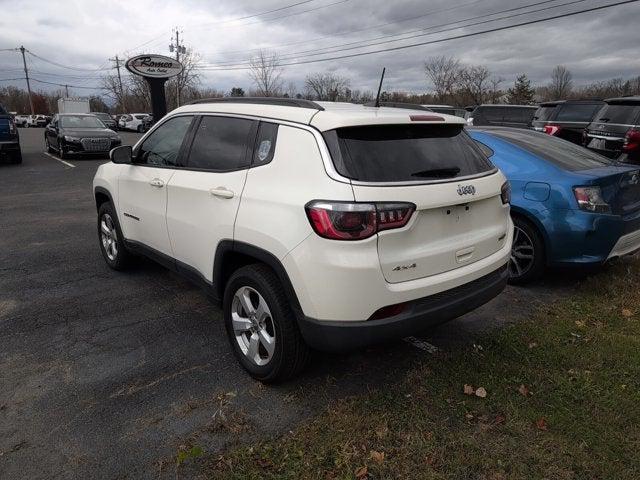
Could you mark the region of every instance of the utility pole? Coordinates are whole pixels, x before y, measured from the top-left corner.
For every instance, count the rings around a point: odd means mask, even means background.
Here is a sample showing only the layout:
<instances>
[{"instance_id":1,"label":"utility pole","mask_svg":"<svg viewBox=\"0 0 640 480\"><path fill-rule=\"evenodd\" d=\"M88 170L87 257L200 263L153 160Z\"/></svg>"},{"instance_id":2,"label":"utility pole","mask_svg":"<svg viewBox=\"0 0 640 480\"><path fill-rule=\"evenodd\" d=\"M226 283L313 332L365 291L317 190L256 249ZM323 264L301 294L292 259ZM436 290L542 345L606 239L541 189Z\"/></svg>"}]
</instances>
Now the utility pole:
<instances>
[{"instance_id":1,"label":"utility pole","mask_svg":"<svg viewBox=\"0 0 640 480\"><path fill-rule=\"evenodd\" d=\"M26 82L27 86L31 115L34 115L34 109L32 97L32 93L31 91L28 70L25 57L25 49L22 45L19 49L22 55Z\"/></svg>"},{"instance_id":2,"label":"utility pole","mask_svg":"<svg viewBox=\"0 0 640 480\"><path fill-rule=\"evenodd\" d=\"M174 28L175 34L175 44L172 42L169 46L170 53L175 50L176 54L176 61L180 63L180 54L186 54L186 48L184 45L180 45L180 41L179 36L180 32L178 27ZM182 73L176 77L176 95L177 107L181 106L180 105L180 82Z\"/></svg>"},{"instance_id":3,"label":"utility pole","mask_svg":"<svg viewBox=\"0 0 640 480\"><path fill-rule=\"evenodd\" d=\"M65 87L65 92L67 99L69 96L69 94L68 85L64 85Z\"/></svg>"},{"instance_id":4,"label":"utility pole","mask_svg":"<svg viewBox=\"0 0 640 480\"><path fill-rule=\"evenodd\" d=\"M123 60L118 58L118 54L113 58L108 60L115 62L115 67L117 70L118 79L119 91L120 91L121 107L122 108L124 109L124 95L122 82L120 68L120 62L123 62ZM124 111L122 112L125 113Z\"/></svg>"}]
</instances>

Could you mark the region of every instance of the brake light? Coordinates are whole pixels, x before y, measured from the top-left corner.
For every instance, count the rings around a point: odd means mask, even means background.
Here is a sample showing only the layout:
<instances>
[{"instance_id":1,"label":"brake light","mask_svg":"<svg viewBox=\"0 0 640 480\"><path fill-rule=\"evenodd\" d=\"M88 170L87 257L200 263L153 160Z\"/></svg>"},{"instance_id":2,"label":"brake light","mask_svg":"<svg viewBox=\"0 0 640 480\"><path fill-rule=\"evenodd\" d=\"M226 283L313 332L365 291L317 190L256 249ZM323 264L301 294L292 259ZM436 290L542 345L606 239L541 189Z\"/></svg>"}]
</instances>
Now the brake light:
<instances>
[{"instance_id":1,"label":"brake light","mask_svg":"<svg viewBox=\"0 0 640 480\"><path fill-rule=\"evenodd\" d=\"M508 181L504 183L503 184L501 188L501 199L503 204L510 204L511 202L511 189L510 184Z\"/></svg>"},{"instance_id":2,"label":"brake light","mask_svg":"<svg viewBox=\"0 0 640 480\"><path fill-rule=\"evenodd\" d=\"M360 240L368 238L380 231L402 227L406 225L416 207L411 203L398 202L388 203L367 203L320 201L312 201L305 206L306 213L315 232L322 237L337 240Z\"/></svg>"},{"instance_id":3,"label":"brake light","mask_svg":"<svg viewBox=\"0 0 640 480\"><path fill-rule=\"evenodd\" d=\"M14 134L16 133L16 129L15 120L12 118L10 118L9 121L9 132L10 134Z\"/></svg>"},{"instance_id":4,"label":"brake light","mask_svg":"<svg viewBox=\"0 0 640 480\"><path fill-rule=\"evenodd\" d=\"M640 146L640 131L636 130L629 130L625 136L624 142L622 150L625 152L629 152L637 150Z\"/></svg>"},{"instance_id":5,"label":"brake light","mask_svg":"<svg viewBox=\"0 0 640 480\"><path fill-rule=\"evenodd\" d=\"M544 133L548 134L552 136L556 135L561 129L561 127L557 125L545 125L543 128Z\"/></svg>"},{"instance_id":6,"label":"brake light","mask_svg":"<svg viewBox=\"0 0 640 480\"><path fill-rule=\"evenodd\" d=\"M597 213L608 213L611 209L609 204L603 199L600 187L596 186L590 187L574 187L574 194L579 207L582 210Z\"/></svg>"}]
</instances>

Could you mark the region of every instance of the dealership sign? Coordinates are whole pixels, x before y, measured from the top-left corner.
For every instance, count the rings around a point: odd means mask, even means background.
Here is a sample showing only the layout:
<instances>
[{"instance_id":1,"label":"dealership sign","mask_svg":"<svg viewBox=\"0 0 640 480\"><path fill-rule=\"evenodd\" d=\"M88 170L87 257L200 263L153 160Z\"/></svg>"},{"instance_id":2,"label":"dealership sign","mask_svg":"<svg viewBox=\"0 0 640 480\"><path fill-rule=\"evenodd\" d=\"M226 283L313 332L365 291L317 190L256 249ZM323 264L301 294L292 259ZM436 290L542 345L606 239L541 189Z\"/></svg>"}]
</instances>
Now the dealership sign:
<instances>
[{"instance_id":1,"label":"dealership sign","mask_svg":"<svg viewBox=\"0 0 640 480\"><path fill-rule=\"evenodd\" d=\"M132 73L149 78L161 78L165 79L180 74L183 69L182 64L176 60L166 56L149 54L144 54L133 57L127 60L125 66Z\"/></svg>"}]
</instances>

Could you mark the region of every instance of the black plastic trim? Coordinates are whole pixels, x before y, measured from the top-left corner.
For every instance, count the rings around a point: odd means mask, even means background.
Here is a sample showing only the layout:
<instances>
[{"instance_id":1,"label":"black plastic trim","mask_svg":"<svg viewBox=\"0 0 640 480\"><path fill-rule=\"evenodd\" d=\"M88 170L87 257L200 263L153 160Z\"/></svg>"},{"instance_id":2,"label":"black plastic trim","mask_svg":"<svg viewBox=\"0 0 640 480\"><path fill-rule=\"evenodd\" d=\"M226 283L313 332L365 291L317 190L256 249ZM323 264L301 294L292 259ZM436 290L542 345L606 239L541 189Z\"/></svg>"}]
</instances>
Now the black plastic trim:
<instances>
[{"instance_id":1,"label":"black plastic trim","mask_svg":"<svg viewBox=\"0 0 640 480\"><path fill-rule=\"evenodd\" d=\"M305 342L314 349L325 351L342 351L355 349L412 335L458 317L486 303L501 293L506 286L508 277L508 270L506 264L493 272L478 279L455 288L413 301L405 312L395 316L378 320L348 321L324 321L306 317L300 318L298 323Z\"/></svg>"}]
</instances>

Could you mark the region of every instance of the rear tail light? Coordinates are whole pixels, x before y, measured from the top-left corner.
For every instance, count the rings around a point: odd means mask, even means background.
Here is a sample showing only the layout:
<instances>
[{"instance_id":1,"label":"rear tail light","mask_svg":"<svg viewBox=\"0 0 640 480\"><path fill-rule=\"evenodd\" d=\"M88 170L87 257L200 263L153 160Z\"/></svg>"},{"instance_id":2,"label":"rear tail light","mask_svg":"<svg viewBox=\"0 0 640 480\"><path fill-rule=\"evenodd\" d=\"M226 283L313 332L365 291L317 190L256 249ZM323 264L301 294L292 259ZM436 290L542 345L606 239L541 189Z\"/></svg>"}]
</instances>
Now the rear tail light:
<instances>
[{"instance_id":1,"label":"rear tail light","mask_svg":"<svg viewBox=\"0 0 640 480\"><path fill-rule=\"evenodd\" d=\"M405 303L396 304L383 307L379 309L370 316L368 320L377 320L392 317L398 315L402 313L406 310L409 305L409 302L403 302Z\"/></svg>"},{"instance_id":2,"label":"rear tail light","mask_svg":"<svg viewBox=\"0 0 640 480\"><path fill-rule=\"evenodd\" d=\"M579 207L582 210L597 213L607 213L611 211L610 205L603 199L600 187L593 186L591 187L574 187L574 194Z\"/></svg>"},{"instance_id":3,"label":"rear tail light","mask_svg":"<svg viewBox=\"0 0 640 480\"><path fill-rule=\"evenodd\" d=\"M561 127L557 125L545 125L543 128L544 133L554 136L555 135L561 130Z\"/></svg>"},{"instance_id":4,"label":"rear tail light","mask_svg":"<svg viewBox=\"0 0 640 480\"><path fill-rule=\"evenodd\" d=\"M10 118L9 121L9 130L10 134L14 134L16 133L16 129L15 120L12 118Z\"/></svg>"},{"instance_id":5,"label":"rear tail light","mask_svg":"<svg viewBox=\"0 0 640 480\"><path fill-rule=\"evenodd\" d=\"M367 203L320 201L312 201L305 206L306 213L315 232L322 237L337 240L359 240L368 238L380 231L402 227L406 225L416 207L411 203L398 202L388 203Z\"/></svg>"},{"instance_id":6,"label":"rear tail light","mask_svg":"<svg viewBox=\"0 0 640 480\"><path fill-rule=\"evenodd\" d=\"M637 150L640 146L640 131L636 130L629 130L625 136L623 147L623 152L631 152Z\"/></svg>"},{"instance_id":7,"label":"rear tail light","mask_svg":"<svg viewBox=\"0 0 640 480\"><path fill-rule=\"evenodd\" d=\"M508 181L504 183L503 184L501 188L501 199L503 204L510 204L511 202L511 189L510 184Z\"/></svg>"}]
</instances>

